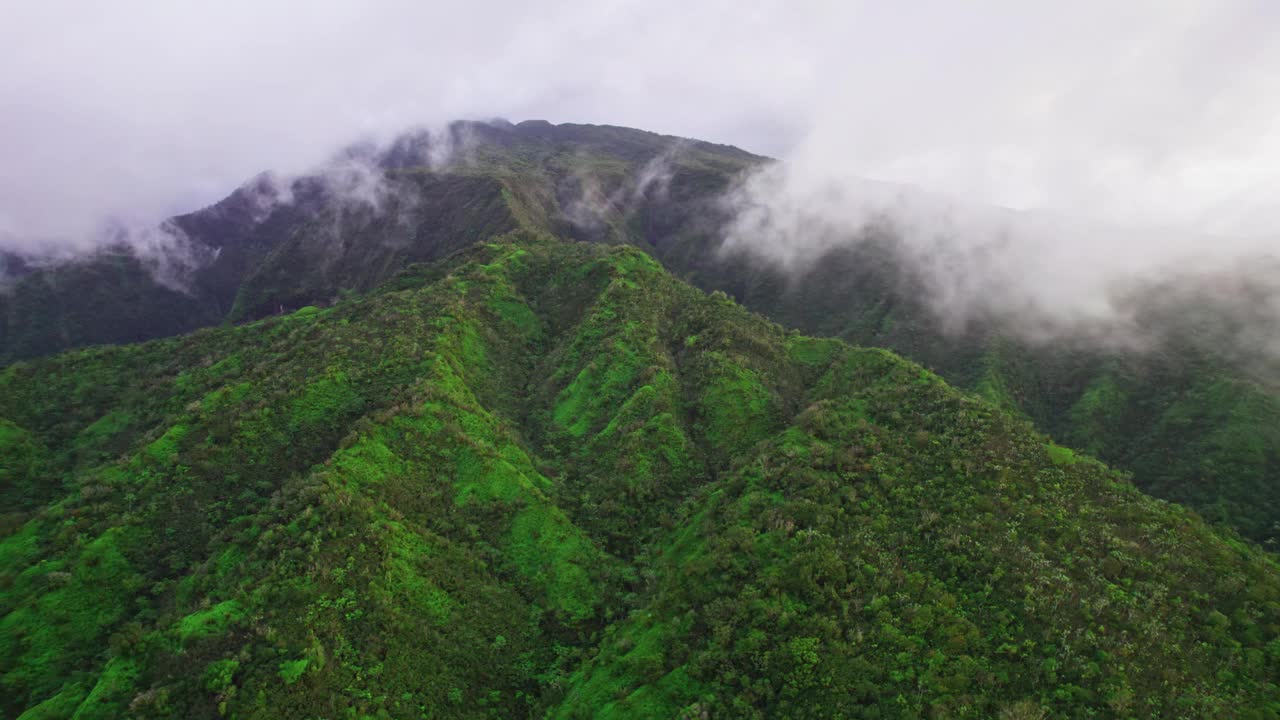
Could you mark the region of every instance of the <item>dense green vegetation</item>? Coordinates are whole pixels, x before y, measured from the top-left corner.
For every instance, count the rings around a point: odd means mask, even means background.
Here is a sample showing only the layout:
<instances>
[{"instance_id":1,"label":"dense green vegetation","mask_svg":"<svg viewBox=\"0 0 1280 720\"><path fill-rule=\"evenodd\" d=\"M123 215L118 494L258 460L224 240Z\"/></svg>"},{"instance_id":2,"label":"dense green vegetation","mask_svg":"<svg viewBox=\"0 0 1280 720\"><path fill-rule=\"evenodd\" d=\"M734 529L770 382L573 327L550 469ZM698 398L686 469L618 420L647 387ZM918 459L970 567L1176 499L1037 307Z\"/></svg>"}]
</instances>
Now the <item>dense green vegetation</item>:
<instances>
[{"instance_id":1,"label":"dense green vegetation","mask_svg":"<svg viewBox=\"0 0 1280 720\"><path fill-rule=\"evenodd\" d=\"M888 352L799 335L679 281L639 249L564 242L520 230L431 264L414 265L361 298L143 344L93 348L8 366L0 374L0 640L0 715L7 717L880 717L1276 717L1280 710L1280 570L1272 556L1180 507L1143 495L1121 474L1040 434L1021 414L953 388L929 371Z\"/></svg>"},{"instance_id":2,"label":"dense green vegetation","mask_svg":"<svg viewBox=\"0 0 1280 720\"><path fill-rule=\"evenodd\" d=\"M147 263L117 251L28 273L0 297L0 362L45 355L66 348L168 336L224 322L245 322L312 305L325 307L350 293L371 291L413 262L432 261L496 234L519 228L612 244L634 244L701 289L720 292L788 327L865 346L886 347L919 362L958 386L979 393L1030 419L1064 445L1082 448L1133 474L1135 483L1152 495L1190 505L1213 522L1227 525L1272 549L1280 539L1280 394L1245 372L1220 334L1232 326L1196 298L1159 306L1143 325L1166 329L1175 340L1154 355L1084 348L1036 347L1000 337L995 327L975 327L958 337L939 324L922 301L924 289L895 253L892 238L874 238L830 252L790 275L749 255L720 253L724 209L718 202L726 188L765 159L731 148L623 128L531 122L459 123L450 128L453 162L431 165L432 137L407 134L373 161L384 175L375 192L367 181L344 195L342 170L295 181L288 191L292 202L279 203L280 190L259 177L214 206L171 222L214 259L164 285ZM750 374L722 380L726 392L751 388ZM656 475L683 458L650 458ZM670 390L663 379L649 402L663 403ZM648 430L657 437L671 434L665 420Z\"/></svg>"},{"instance_id":3,"label":"dense green vegetation","mask_svg":"<svg viewBox=\"0 0 1280 720\"><path fill-rule=\"evenodd\" d=\"M1158 497L1190 505L1215 522L1228 525L1275 551L1280 540L1280 397L1273 372L1258 377L1230 356L1235 346L1181 322L1214 309L1209 299L1194 296L1171 302L1155 298L1159 316L1144 316L1140 325L1165 338L1155 352L1134 352L1085 344L1036 345L999 335L998 328L979 325L962 334L947 331L922 301L925 291L897 262L891 245L871 240L858 246L834 249L794 276L743 254L701 271L694 281L704 288L724 290L749 307L787 326L857 344L890 348L923 364L954 383L1024 415L1063 444L1084 449L1132 473L1140 488ZM1230 311L1216 318L1222 325L1231 320Z\"/></svg>"}]
</instances>

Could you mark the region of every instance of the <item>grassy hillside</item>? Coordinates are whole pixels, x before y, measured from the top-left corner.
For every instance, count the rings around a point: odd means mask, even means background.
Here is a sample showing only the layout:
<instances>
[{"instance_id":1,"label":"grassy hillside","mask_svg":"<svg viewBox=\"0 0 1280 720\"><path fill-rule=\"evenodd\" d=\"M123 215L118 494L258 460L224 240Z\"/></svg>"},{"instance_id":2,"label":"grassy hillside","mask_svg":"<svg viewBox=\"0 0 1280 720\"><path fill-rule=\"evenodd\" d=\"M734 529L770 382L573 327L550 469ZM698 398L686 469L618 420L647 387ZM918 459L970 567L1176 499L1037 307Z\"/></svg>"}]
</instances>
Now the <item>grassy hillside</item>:
<instances>
[{"instance_id":1,"label":"grassy hillside","mask_svg":"<svg viewBox=\"0 0 1280 720\"><path fill-rule=\"evenodd\" d=\"M1100 463L1053 444L1021 417L951 388L933 374L890 353L800 336L680 282L638 249L566 243L519 232L432 264L414 266L361 299L145 344L86 349L0 371L0 484L9 509L0 523L0 713L7 717L1134 717L1274 717L1280 708L1280 569L1272 558L1173 505L1149 498Z\"/></svg>"}]
</instances>

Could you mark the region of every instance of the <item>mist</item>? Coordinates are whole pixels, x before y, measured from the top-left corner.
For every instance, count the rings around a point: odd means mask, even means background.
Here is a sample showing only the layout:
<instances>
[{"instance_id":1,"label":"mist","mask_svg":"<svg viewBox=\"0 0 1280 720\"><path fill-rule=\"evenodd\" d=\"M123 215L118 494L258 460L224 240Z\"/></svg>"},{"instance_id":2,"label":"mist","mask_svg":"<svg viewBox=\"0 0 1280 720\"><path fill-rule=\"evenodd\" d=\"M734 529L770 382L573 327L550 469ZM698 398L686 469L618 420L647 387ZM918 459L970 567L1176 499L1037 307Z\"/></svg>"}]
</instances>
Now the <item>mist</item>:
<instances>
[{"instance_id":1,"label":"mist","mask_svg":"<svg viewBox=\"0 0 1280 720\"><path fill-rule=\"evenodd\" d=\"M1117 344L1145 342L1134 298L1179 276L1222 295L1221 273L1276 254L1280 236L1280 43L1271 42L1280 9L1266 1L1169 0L1052 5L1013 2L789 3L564 2L434 6L328 0L307 5L237 1L194 7L136 1L101 7L87 3L10 4L0 17L0 249L53 258L121 241L166 258L182 239L158 228L166 217L210 204L265 170L284 178L337 166L333 187L365 206L378 208L386 188L358 162L334 165L335 152L358 142L381 148L407 128L442 128L457 118L504 118L615 124L724 143L779 158L724 198L735 218L726 231L727 248L751 252L800 272L829 247L866 238L869 228L892 228L902 256L924 277L929 306L957 333L977 321L998 321L1031 340L1083 335ZM608 197L585 184L581 204L567 209L588 219L629 198ZM161 269L178 280L191 257ZM663 183L660 161L640 186ZM1275 294L1262 293L1261 308L1280 307Z\"/></svg>"},{"instance_id":2,"label":"mist","mask_svg":"<svg viewBox=\"0 0 1280 720\"><path fill-rule=\"evenodd\" d=\"M744 58L766 19L734 12L727 2L690 10L671 3L503 3L437 6L408 2L365 3L321 0L299 13L295 4L234 1L198 8L129 1L108 9L82 3L10 4L0 10L0 151L6 161L0 176L0 236L5 246L32 249L87 242L105 222L150 222L209 204L263 170L296 175L325 162L337 149L361 140L382 144L409 127L439 128L456 119L510 118L622 124L690 136L716 138L773 153L788 141L775 131L796 97L781 87L787 72L766 56ZM754 90L761 81L777 90L760 97ZM700 34L718 25L712 43Z\"/></svg>"},{"instance_id":3,"label":"mist","mask_svg":"<svg viewBox=\"0 0 1280 720\"><path fill-rule=\"evenodd\" d=\"M1014 209L976 203L906 185L834 176L788 163L775 163L751 175L721 200L728 217L723 253L744 252L778 265L799 285L829 252L868 243L887 243L904 281L934 315L943 331L954 335L995 330L1035 344L1075 339L1117 350L1156 350L1170 329L1168 323L1152 325L1153 304L1177 302L1180 307L1211 306L1227 317L1248 317L1248 328L1232 338L1233 350L1245 355L1264 353L1280 361L1280 264L1280 246L1271 237L1215 235L1189 230L1184 226L1123 225L1055 211Z\"/></svg>"}]
</instances>

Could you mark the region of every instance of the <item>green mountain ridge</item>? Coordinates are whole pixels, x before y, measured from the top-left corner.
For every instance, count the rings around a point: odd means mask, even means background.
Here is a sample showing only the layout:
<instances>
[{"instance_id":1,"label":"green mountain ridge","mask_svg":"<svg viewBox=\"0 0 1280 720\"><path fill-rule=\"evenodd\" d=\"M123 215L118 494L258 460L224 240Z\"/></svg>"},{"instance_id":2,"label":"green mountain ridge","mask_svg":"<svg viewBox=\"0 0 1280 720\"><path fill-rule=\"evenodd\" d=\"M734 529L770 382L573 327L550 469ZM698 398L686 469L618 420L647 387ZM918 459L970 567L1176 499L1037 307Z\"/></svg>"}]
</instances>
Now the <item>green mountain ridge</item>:
<instances>
[{"instance_id":1,"label":"green mountain ridge","mask_svg":"<svg viewBox=\"0 0 1280 720\"><path fill-rule=\"evenodd\" d=\"M1177 506L1144 496L1122 474L1053 443L1020 415L953 388L929 371L889 352L800 335L681 282L637 248L567 242L520 230L402 272L360 298L148 343L84 349L0 369L0 486L6 500L0 555L0 715L27 717L1275 717L1280 711L1280 569L1271 555Z\"/></svg>"},{"instance_id":2,"label":"green mountain ridge","mask_svg":"<svg viewBox=\"0 0 1280 720\"><path fill-rule=\"evenodd\" d=\"M1280 392L1248 372L1250 361L1233 356L1232 321L1243 308L1217 306L1222 292L1196 292L1192 283L1138 292L1136 317L1164 340L1156 352L1133 353L1090 346L1039 346L1001 335L999 327L979 324L958 337L939 322L923 300L926 290L897 253L891 238L874 237L832 249L800 271L786 272L749 254L721 252L723 224L730 216L719 200L742 176L768 160L736 149L618 127L529 123L456 123L445 138L454 158L442 166L428 162L441 137L407 133L382 153L362 159L384 177L379 207L344 202L334 191L344 180L319 177L297 179L281 202L282 189L260 177L213 207L170 221L217 258L191 275L186 293L156 283L144 260L121 253L27 273L0 301L0 363L93 343L132 342L229 322L246 322L311 304L325 306L353 292L368 292L413 262L430 262L496 234L519 228L585 240L639 246L677 275L708 291L718 290L787 327L860 345L886 347L917 361L954 383L1023 414L1064 445L1086 450L1134 474L1134 481L1147 492L1182 503L1272 549L1280 539ZM1248 287L1246 274L1221 285Z\"/></svg>"}]
</instances>

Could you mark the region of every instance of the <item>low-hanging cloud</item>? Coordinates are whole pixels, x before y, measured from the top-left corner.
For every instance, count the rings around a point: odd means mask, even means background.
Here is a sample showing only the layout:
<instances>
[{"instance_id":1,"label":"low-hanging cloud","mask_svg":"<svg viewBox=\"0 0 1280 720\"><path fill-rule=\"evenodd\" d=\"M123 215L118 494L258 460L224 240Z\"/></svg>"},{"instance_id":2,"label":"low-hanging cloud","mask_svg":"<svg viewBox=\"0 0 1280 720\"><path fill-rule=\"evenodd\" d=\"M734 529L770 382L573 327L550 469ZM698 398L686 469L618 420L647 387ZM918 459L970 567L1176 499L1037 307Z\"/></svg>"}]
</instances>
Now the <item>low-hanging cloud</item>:
<instances>
[{"instance_id":1,"label":"low-hanging cloud","mask_svg":"<svg viewBox=\"0 0 1280 720\"><path fill-rule=\"evenodd\" d=\"M615 123L723 142L848 175L911 184L987 204L1050 208L1130 224L1176 224L1219 233L1275 232L1280 216L1269 198L1280 186L1280 94L1274 93L1280 54L1268 31L1280 20L1280 9L1262 0L1138 0L1120 5L1099 0L1055 6L999 0L961 4L924 0L902 3L698 3L627 0L434 6L399 0L371 5L353 0L319 0L300 13L293 3L238 0L196 7L130 0L107 7L56 0L0 8L0 143L0 231L29 243L66 239L110 216L158 217L206 204L263 169L297 173L361 136L385 140L408 127L469 117Z\"/></svg>"},{"instance_id":2,"label":"low-hanging cloud","mask_svg":"<svg viewBox=\"0 0 1280 720\"><path fill-rule=\"evenodd\" d=\"M607 226L611 219L624 217L646 200L660 202L666 200L675 170L673 164L689 146L687 141L675 140L657 155L644 163L633 177L612 177L611 189L606 187L606 181L586 167L575 165L562 190L561 210L572 225L589 233L599 232Z\"/></svg>"},{"instance_id":3,"label":"low-hanging cloud","mask_svg":"<svg viewBox=\"0 0 1280 720\"><path fill-rule=\"evenodd\" d=\"M1164 299L1194 304L1194 293L1237 316L1246 295L1254 303L1252 332L1239 336L1257 345L1260 327L1280 329L1280 281L1265 283L1265 275L1246 273L1280 257L1280 246L1268 237L1207 235L1176 227L1124 226L1044 210L1019 210L976 204L911 186L852 178L834 179L824 172L790 163L773 163L746 177L721 200L731 220L725 228L724 252L747 252L779 265L800 283L830 251L872 243L887 245L909 291L917 294L945 331L960 335L975 328L1005 332L1035 343L1078 338L1117 347L1142 348L1160 340L1165 327L1150 327L1149 297L1158 290ZM1266 346L1280 359L1280 345ZM1226 302L1234 287L1239 301Z\"/></svg>"},{"instance_id":4,"label":"low-hanging cloud","mask_svg":"<svg viewBox=\"0 0 1280 720\"><path fill-rule=\"evenodd\" d=\"M1274 252L1280 235L1280 142L1280 46L1271 39L1280 8L1264 0L1147 0L1045 4L1010 0L817 3L677 3L672 0L428 5L403 0L371 4L349 0L319 0L300 13L294 3L238 0L195 7L130 0L106 7L58 0L5 6L0 17L0 248L49 255L101 244L105 228L154 226L168 215L207 205L266 169L288 179L323 164L337 148L362 140L380 148L409 126L443 127L450 119L503 117L620 124L732 144L780 158L736 191L729 243L798 267L832 244L863 237L868 225L895 227L903 253L926 279L931 303L951 327L998 317L1029 335L1095 334L1128 338L1143 320L1130 311L1132 293L1188 270L1235 267ZM354 164L339 189L370 207L385 205L386 184ZM426 146L450 155L445 142Z\"/></svg>"},{"instance_id":5,"label":"low-hanging cloud","mask_svg":"<svg viewBox=\"0 0 1280 720\"><path fill-rule=\"evenodd\" d=\"M695 9L639 2L434 4L395 0L374 5L353 0L318 0L301 13L295 3L235 0L198 7L129 0L109 8L56 0L50 3L4 5L0 10L0 186L0 246L29 250L88 243L106 220L134 224L208 205L264 169L294 175L323 162L335 149L363 138L382 144L411 126L440 127L455 119L504 117L623 124L699 137L713 137L772 150L778 147L762 128L777 126L789 92L755 99L753 85L779 72L766 57L744 61L742 54L760 23L719 3ZM728 17L711 45L699 33L722 17Z\"/></svg>"}]
</instances>

